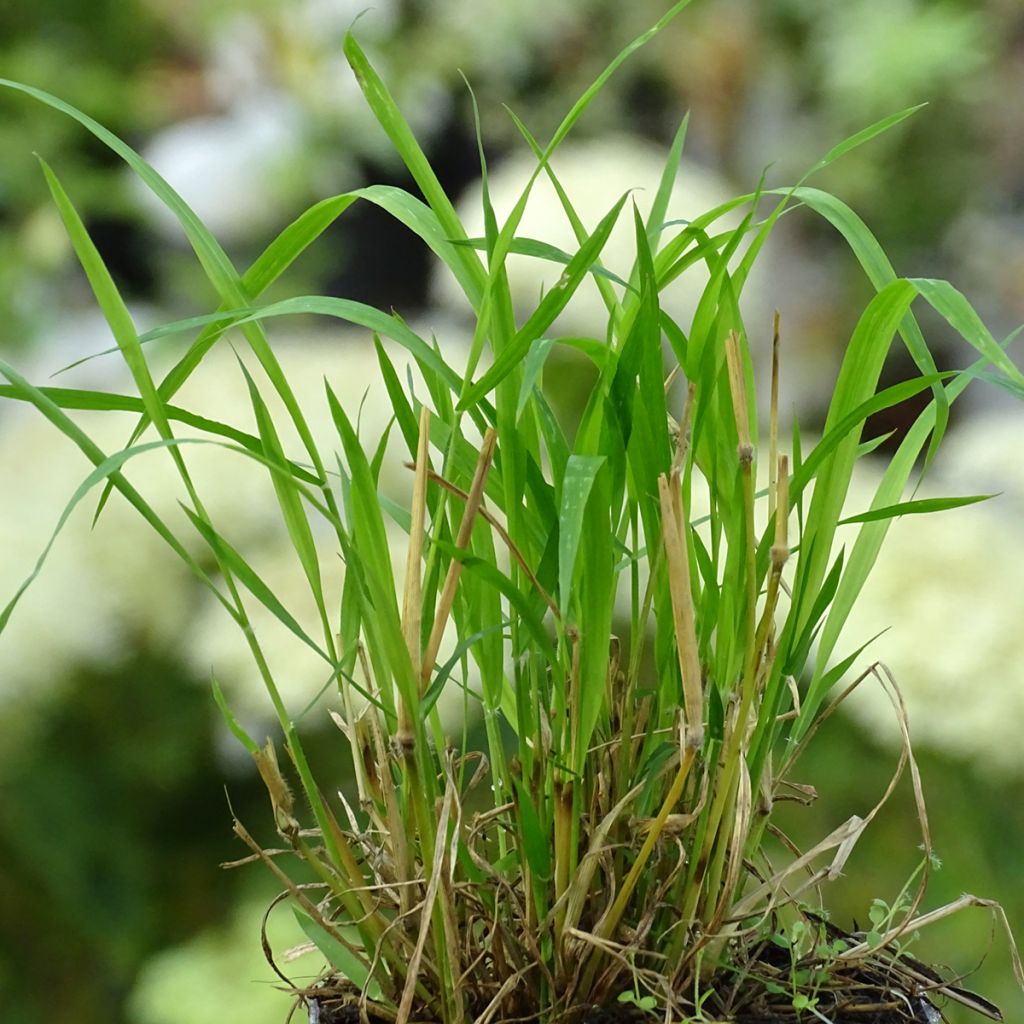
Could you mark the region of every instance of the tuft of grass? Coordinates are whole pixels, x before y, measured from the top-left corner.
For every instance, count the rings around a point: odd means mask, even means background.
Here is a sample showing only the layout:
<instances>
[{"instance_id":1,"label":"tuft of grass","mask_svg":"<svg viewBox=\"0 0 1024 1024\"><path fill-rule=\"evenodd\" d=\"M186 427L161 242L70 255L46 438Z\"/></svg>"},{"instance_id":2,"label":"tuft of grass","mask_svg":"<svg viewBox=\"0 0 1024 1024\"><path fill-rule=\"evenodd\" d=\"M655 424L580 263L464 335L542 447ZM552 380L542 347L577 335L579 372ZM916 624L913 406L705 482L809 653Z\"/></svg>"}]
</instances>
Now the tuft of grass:
<instances>
[{"instance_id":1,"label":"tuft of grass","mask_svg":"<svg viewBox=\"0 0 1024 1024\"><path fill-rule=\"evenodd\" d=\"M989 1013L986 1005L906 956L899 941L944 911L920 912L931 852L923 800L908 740L892 785L907 767L917 795L926 856L914 887L863 936L845 934L805 905L820 885L837 875L873 814L850 818L806 853L792 848L771 822L774 802L787 796L793 762L838 701L833 692L861 652L834 659L840 634L894 517L953 508L985 496L902 500L921 455L927 471L945 432L950 406L977 376L1019 393L1024 379L960 293L946 282L897 277L871 232L841 200L806 184L807 177L910 116L896 113L837 145L793 187L755 189L685 224L663 221L686 139L684 117L648 220L622 195L594 227L581 223L552 166L558 148L619 64L689 4L684 0L621 52L572 108L545 147L517 122L538 163L510 217L500 224L489 204L483 144L485 238L469 239L413 134L353 34L343 48L371 109L412 175L420 195L377 185L324 200L294 220L242 274L186 204L136 153L84 114L34 87L0 82L74 118L123 158L177 217L218 297L218 308L140 335L55 170L42 169L87 277L138 389L138 398L34 385L2 361L0 398L34 404L94 465L59 518L54 537L77 502L119 490L214 594L247 641L282 731L264 744L247 735L216 686L215 699L230 728L256 761L289 862L235 821L236 834L279 880L304 931L329 964L323 979L295 992L317 1010L356 1000L371 1020L467 1022L575 1018L591 1007L626 1003L669 1020L730 1019L775 1011L808 1019L918 996L921 984ZM774 225L790 209L824 217L845 239L876 291L850 335L820 441L808 449L797 425L780 422L779 321L776 317L770 381L756 380L750 353L769 325L745 325L739 304L747 277ZM303 296L261 305L261 296L337 217L358 201L377 203L422 238L459 282L477 325L464 362L393 314L342 298ZM384 440L360 437L357 416L323 383L338 435L333 452L317 447L268 334L273 318L298 314L337 317L370 330L409 462L409 507L400 509L377 493ZM188 446L215 443L264 467L320 623L308 634L231 540L231 523L213 522L188 473ZM305 755L296 712L285 705L245 606L255 599L322 659L335 719L353 755L359 806L331 796ZM263 369L262 385L239 358L257 426L254 435L172 405L172 398L213 347L234 338ZM891 460L869 510L843 518L866 417L925 389L933 396ZM164 448L180 478L186 519L210 552L202 564L129 481L132 460ZM592 361L597 379L572 431L559 426L542 388L545 361L558 345ZM580 242L574 254L516 234L533 182L549 176ZM561 277L522 323L514 318L504 263L511 252L561 264ZM965 370L938 372L913 312L921 303L933 307L979 354ZM550 329L587 277L596 280L609 314L605 338L561 338ZM76 409L134 409L139 423L120 451L104 453L67 414ZM435 705L444 688L461 685L484 730L483 750L445 736ZM691 323L675 323L659 303L664 286L701 263L709 278ZM636 258L631 268L605 268L600 255L619 218L633 220ZM913 357L920 375L879 392L880 369L897 335ZM178 362L160 379L150 370L146 342L172 334L189 339ZM346 565L341 593L330 593L319 573L318 547L327 542ZM424 395L407 388L381 337L401 345L425 382ZM276 390L302 451L288 454L262 389ZM389 536L397 523L407 537L404 577L395 574ZM770 418L759 423L757 397L768 389ZM898 689L876 668L902 718ZM744 213L735 229L719 224L734 209ZM0 615L1 630L26 587Z\"/></svg>"}]
</instances>

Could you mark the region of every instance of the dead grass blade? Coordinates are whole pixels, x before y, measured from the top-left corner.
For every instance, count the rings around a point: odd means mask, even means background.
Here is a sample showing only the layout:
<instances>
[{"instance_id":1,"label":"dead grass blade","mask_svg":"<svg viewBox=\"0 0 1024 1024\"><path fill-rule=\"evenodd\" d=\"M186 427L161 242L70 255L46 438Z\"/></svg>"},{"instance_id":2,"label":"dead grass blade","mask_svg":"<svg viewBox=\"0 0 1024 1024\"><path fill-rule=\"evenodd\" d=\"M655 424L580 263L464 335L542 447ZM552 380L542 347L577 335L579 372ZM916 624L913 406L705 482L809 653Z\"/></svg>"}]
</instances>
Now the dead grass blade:
<instances>
[{"instance_id":1,"label":"dead grass blade","mask_svg":"<svg viewBox=\"0 0 1024 1024\"><path fill-rule=\"evenodd\" d=\"M489 427L484 437L479 458L466 503L456 540L456 547L463 550L468 547L476 518L482 504L487 477L494 455L498 435ZM456 590L462 569L462 563L454 558L450 563L442 589L431 634L424 654L421 670L421 693L425 690L434 667L446 625L454 602Z\"/></svg>"}]
</instances>

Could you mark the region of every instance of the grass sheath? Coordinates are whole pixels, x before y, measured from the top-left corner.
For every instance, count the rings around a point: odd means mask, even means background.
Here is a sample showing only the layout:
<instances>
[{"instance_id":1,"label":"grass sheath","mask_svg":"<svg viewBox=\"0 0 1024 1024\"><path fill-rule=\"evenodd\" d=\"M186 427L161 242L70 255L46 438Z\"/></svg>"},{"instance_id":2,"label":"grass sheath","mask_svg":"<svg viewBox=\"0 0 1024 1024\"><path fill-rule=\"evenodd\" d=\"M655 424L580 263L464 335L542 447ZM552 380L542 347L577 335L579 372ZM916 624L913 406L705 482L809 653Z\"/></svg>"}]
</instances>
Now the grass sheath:
<instances>
[{"instance_id":1,"label":"grass sheath","mask_svg":"<svg viewBox=\"0 0 1024 1024\"><path fill-rule=\"evenodd\" d=\"M670 477L663 475L658 480L663 526L663 540L672 605L673 619L685 714L684 749L695 750L702 748L704 737L704 706L701 673L697 650L697 641L687 546L685 539L685 519L680 496L680 482L677 473Z\"/></svg>"},{"instance_id":2,"label":"grass sheath","mask_svg":"<svg viewBox=\"0 0 1024 1024\"><path fill-rule=\"evenodd\" d=\"M831 695L861 653L842 651L842 632L894 517L954 509L984 496L903 501L941 447L951 405L978 379L1024 394L1024 377L958 291L943 281L896 277L877 240L841 199L806 184L808 177L902 122L912 111L896 113L838 143L796 184L756 188L686 221L668 219L687 129L683 117L648 219L633 207L633 266L611 268L606 249L629 196L611 196L597 225L585 225L558 176L558 148L620 65L689 5L683 0L623 49L573 106L545 146L514 118L538 165L504 222L483 190L485 238L469 239L434 170L369 58L350 33L344 49L369 106L421 193L374 185L321 201L291 224L241 273L181 197L127 145L61 99L6 79L0 86L72 118L120 157L179 220L216 295L213 307L140 335L69 194L46 163L45 180L138 394L120 397L79 388L39 388L0 359L0 402L26 402L77 445L90 464L32 572L0 613L1 633L76 505L118 491L226 610L224 627L241 629L281 730L263 746L245 732L218 686L214 697L230 729L254 758L284 850L265 850L237 820L235 834L278 881L327 965L320 979L294 993L312 1006L358 993L361 1022L456 1024L579 1024L591 1007L631 1003L668 1021L873 1020L876 1006L918 1007L900 1020L930 1024L933 997L945 995L992 1017L990 1006L904 954L908 934L957 909L994 906L973 897L921 912L932 845L899 691L881 668L868 669L890 691L905 743L898 770L878 806L801 852L786 841L772 819L779 796L809 791L792 778L799 754L846 694ZM822 219L840 232L875 291L848 342L820 437L815 444L782 421L780 324L745 323L742 291L770 233L784 212ZM400 317L342 297L300 296L268 304L261 296L333 221L370 201L416 232L461 286L474 327L470 352L422 336ZM305 406L316 397L295 392L268 339L276 318L298 314L339 318L369 331L411 477L403 501L382 487L382 467L396 458L385 437L359 437L357 414L325 383L336 439L315 441ZM806 901L837 874L907 766L918 811L926 858L875 936L846 935ZM235 524L214 519L189 466L193 444L215 445L263 472L316 627L267 584L233 536ZM932 396L890 461L868 511L843 518L869 416L925 391ZM256 432L169 403L229 334L235 346ZM255 601L322 663L326 685L298 711L285 700L247 607ZM573 254L516 233L532 189L542 174L550 180L579 243ZM352 752L358 807L307 756L300 732L318 717L336 722ZM938 373L915 315L922 305L939 314L977 353L965 369ZM180 488L185 517L164 518L130 482L136 458L164 459ZM524 316L514 308L506 261L512 253L554 263L557 281ZM602 339L562 336L557 318L594 279L609 313ZM68 413L80 410L134 413L138 423L123 448L108 455ZM592 380L582 404L560 419L550 399L566 374L547 361L555 350ZM690 272L703 282L693 315L678 323L661 297L667 284ZM910 379L879 391L879 374L897 335L917 367ZM184 348L162 379L144 341L180 337ZM769 349L767 452L758 423L760 351ZM340 587L320 573L324 554L345 564ZM461 740L442 711L450 695L462 706ZM406 574L398 585L392 548L399 533ZM756 489L762 458L767 458L767 490Z\"/></svg>"}]
</instances>

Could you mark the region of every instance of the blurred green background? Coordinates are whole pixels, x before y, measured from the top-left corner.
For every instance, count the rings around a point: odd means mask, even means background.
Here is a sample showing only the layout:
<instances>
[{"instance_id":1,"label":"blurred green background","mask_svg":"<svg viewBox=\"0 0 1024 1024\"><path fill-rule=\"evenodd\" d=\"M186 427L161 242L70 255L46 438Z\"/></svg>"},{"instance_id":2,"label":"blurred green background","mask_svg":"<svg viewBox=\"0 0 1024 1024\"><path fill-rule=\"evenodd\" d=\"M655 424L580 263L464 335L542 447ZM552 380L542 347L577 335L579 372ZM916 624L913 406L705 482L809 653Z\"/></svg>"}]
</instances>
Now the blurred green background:
<instances>
[{"instance_id":1,"label":"blurred green background","mask_svg":"<svg viewBox=\"0 0 1024 1024\"><path fill-rule=\"evenodd\" d=\"M207 685L213 667L258 730L268 720L244 675L218 663L217 632L197 590L125 519L92 531L81 515L0 642L0 1001L6 1024L46 1019L84 1024L255 1024L283 1020L289 1006L261 961L257 922L274 889L254 866L225 874L216 865L245 853L231 834L229 804L254 833L267 837L268 811L253 773L220 724ZM969 296L998 338L1024 320L1024 13L1018 0L700 0L621 70L578 128L580 137L634 142L666 145L686 109L692 112L686 154L712 191L749 191L769 163L771 184L789 183L835 143L888 113L925 101L930 104L904 125L832 167L817 183L849 201L878 235L900 274L947 277ZM141 150L205 219L241 267L286 223L317 199L376 180L410 184L366 111L339 47L363 0L40 0L0 6L0 74L59 94ZM913 540L896 529L875 619L901 638L886 654L907 692L942 869L933 877L929 908L970 892L1000 900L1019 930L1024 920L1021 850L1024 845L1024 673L1019 636L1024 548L1024 423L1014 406L988 392L955 416L943 481L949 491L1005 490L999 509L952 513L923 556L900 562ZM0 94L0 354L42 380L59 367L111 344L78 273L33 154L53 164L142 324L211 311L215 300L178 231L101 145L74 123L23 97ZM524 150L501 104L508 103L541 139L617 50L665 10L653 0L378 0L359 22L358 35L413 124L452 195L462 194L478 176L465 74L479 99L492 165ZM827 228L798 213L780 231L755 308L769 312L747 330L765 342L773 307L783 312L785 396L809 431L819 424L841 348L870 292L861 272ZM425 254L373 208L355 206L287 276L282 288L357 298L459 331ZM86 464L32 417L5 409L0 420L0 465L16 483L0 498L0 597L5 603L27 573ZM803 845L875 803L896 761L891 732L867 704L832 721L796 772L823 799L784 816L784 828ZM911 793L904 783L827 897L839 925L864 924L872 897L893 898L921 855ZM978 909L939 925L916 944L917 955L962 972L1012 1020L1024 1013L1003 938ZM225 481L225 499L258 543L274 541L240 484ZM338 734L312 722L323 773L345 779ZM924 321L942 368L966 362L940 325ZM89 382L125 386L110 360L87 364ZM270 922L277 949L299 941L280 910ZM351 350L340 365L358 381L373 372ZM873 434L906 427L912 408L871 426ZM886 373L894 381L909 370L897 353ZM594 185L616 170L593 164Z\"/></svg>"}]
</instances>

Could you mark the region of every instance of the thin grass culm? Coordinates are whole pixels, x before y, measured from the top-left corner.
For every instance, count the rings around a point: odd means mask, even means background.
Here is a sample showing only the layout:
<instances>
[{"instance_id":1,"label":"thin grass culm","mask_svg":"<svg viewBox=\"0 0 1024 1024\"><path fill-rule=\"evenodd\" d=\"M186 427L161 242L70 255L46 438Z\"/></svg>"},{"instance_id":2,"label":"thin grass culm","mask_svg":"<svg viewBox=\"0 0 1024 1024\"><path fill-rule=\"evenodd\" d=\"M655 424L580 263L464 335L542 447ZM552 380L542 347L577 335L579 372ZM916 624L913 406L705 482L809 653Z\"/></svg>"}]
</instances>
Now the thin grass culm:
<instances>
[{"instance_id":1,"label":"thin grass culm","mask_svg":"<svg viewBox=\"0 0 1024 1024\"><path fill-rule=\"evenodd\" d=\"M626 196L609 196L604 219L583 226L557 179L557 149L619 64L689 4L684 0L615 58L542 147L521 125L537 170L508 219L500 223L483 189L485 237L469 238L413 134L353 34L343 47L370 108L412 176L419 194L376 185L324 200L291 222L243 274L175 191L127 146L74 107L27 85L0 83L74 119L122 158L178 219L217 297L216 307L141 335L55 171L42 167L76 253L139 393L113 403L139 417L120 449L108 453L80 428L69 411L112 408L109 394L36 386L2 361L0 398L33 405L93 463L54 529L87 497L101 510L114 491L133 506L223 605L225 629L241 629L281 727L265 744L247 734L218 689L215 697L231 730L255 759L284 849L265 849L239 820L234 823L247 857L269 867L327 966L317 981L293 985L299 1011L314 1021L462 1024L604 1020L601 1013L673 1021L933 1022L949 1000L998 1019L997 1008L906 954L901 939L949 912L990 902L970 896L937 911L922 907L931 851L923 800L897 687L880 666L864 674L889 692L906 741L893 781L906 770L918 801L925 860L904 901L871 933L844 932L822 913L816 894L840 872L877 810L847 820L806 851L789 845L772 819L796 757L838 703L834 691L857 657L836 648L893 517L954 508L979 496L903 501L904 489L940 446L951 406L976 377L1020 394L1024 378L960 293L944 281L897 278L873 235L842 201L805 183L809 175L900 123L912 110L889 117L837 145L795 186L757 189L685 223L664 219L682 150L682 133L646 220ZM844 236L875 291L848 341L820 439L812 445L784 420L785 324L744 323L742 289L772 229L785 211L822 218ZM398 316L343 298L307 295L266 304L261 297L335 219L359 201L377 204L422 238L460 285L476 325L468 348L424 337ZM396 457L381 438L360 436L358 411L340 401L329 379L319 395L296 394L271 344L275 319L298 314L335 318L364 328L375 349L409 476L406 505L380 495L381 462ZM217 445L265 472L320 626L310 633L209 511L188 469L194 444ZM354 764L355 807L307 759L297 709L287 705L248 611L257 604L319 658L329 685L312 711L334 719ZM842 520L867 417L921 391L932 398L898 446L868 513ZM215 346L234 345L250 397L256 433L176 407L173 397ZM571 255L516 233L533 183L544 175L555 184L580 243ZM569 429L553 413L544 384L544 363L555 345L590 363L594 384ZM526 318L515 314L505 268L512 253L560 264L560 276ZM931 306L978 354L963 371L937 371L913 307ZM180 479L182 518L159 513L132 482L134 461L167 458ZM592 280L609 312L604 339L561 338L555 321ZM691 322L678 324L661 305L662 290L688 271L707 278ZM877 390L884 359L898 336L920 373L897 387ZM605 268L601 253L618 220L633 222L633 267ZM447 734L437 701L450 690L461 691L467 722L460 741ZM181 336L180 358L162 376L150 360L149 341ZM326 402L336 434L332 447L315 440L305 409ZM344 584L335 591L321 572L323 550L344 563ZM772 379L759 381L751 351L768 352ZM47 555L0 615L1 630Z\"/></svg>"}]
</instances>

